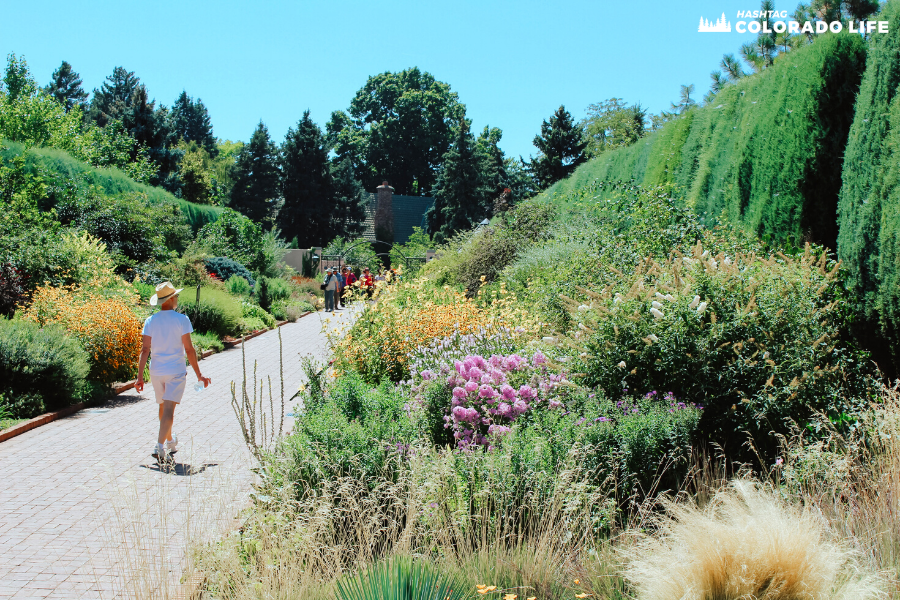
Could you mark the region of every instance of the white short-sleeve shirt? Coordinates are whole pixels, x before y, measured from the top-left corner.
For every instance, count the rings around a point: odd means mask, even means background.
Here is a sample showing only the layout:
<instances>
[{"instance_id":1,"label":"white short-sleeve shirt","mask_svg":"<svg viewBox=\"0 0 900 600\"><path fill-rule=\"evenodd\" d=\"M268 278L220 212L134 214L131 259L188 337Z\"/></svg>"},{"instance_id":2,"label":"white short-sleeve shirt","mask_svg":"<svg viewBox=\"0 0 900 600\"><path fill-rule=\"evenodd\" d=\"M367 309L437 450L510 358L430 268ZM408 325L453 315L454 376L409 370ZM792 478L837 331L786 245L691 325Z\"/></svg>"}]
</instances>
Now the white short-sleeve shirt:
<instances>
[{"instance_id":1,"label":"white short-sleeve shirt","mask_svg":"<svg viewBox=\"0 0 900 600\"><path fill-rule=\"evenodd\" d=\"M148 317L144 324L142 334L151 338L151 352L150 375L176 375L186 372L184 345L182 341L182 335L193 332L192 326L188 317L173 310L162 310Z\"/></svg>"}]
</instances>

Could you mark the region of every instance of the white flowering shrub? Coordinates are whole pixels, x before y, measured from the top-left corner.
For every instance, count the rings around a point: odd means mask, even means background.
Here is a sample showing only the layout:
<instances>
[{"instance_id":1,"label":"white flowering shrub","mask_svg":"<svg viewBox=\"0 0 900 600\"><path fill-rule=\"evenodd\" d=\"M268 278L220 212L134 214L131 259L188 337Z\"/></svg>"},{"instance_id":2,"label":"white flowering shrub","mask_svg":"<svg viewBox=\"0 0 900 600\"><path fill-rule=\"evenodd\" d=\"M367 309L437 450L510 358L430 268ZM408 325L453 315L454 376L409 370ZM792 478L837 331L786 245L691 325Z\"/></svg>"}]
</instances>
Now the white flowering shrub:
<instances>
[{"instance_id":1,"label":"white flowering shrub","mask_svg":"<svg viewBox=\"0 0 900 600\"><path fill-rule=\"evenodd\" d=\"M645 260L633 274L597 292L582 288L571 297L563 293L573 323L569 336L585 385L598 387L610 397L661 390L673 392L680 400L704 406L699 432L701 441L723 444L735 456L743 452L748 432L759 449L775 449L776 440L769 432L787 432L790 419L805 428L819 411L839 426L851 426L873 397L873 364L841 336L851 308L845 298L838 265L811 248L793 258L782 255L765 259L754 254L712 255L698 244L688 256L677 255L664 262Z\"/></svg>"}]
</instances>

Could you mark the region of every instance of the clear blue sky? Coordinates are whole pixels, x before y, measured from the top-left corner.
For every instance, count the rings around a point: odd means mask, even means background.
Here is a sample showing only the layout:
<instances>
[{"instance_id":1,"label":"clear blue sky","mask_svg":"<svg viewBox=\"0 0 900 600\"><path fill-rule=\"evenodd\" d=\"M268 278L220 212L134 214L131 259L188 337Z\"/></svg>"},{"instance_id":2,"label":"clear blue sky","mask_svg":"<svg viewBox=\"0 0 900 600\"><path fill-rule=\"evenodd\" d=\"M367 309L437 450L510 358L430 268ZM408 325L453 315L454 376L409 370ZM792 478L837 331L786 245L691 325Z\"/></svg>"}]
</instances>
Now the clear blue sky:
<instances>
[{"instance_id":1,"label":"clear blue sky","mask_svg":"<svg viewBox=\"0 0 900 600\"><path fill-rule=\"evenodd\" d=\"M758 8L758 0L677 2L539 1L527 0L332 2L207 0L145 3L101 0L81 4L53 0L41 2L5 2L0 23L0 50L24 55L37 81L44 86L62 59L70 62L82 77L89 93L119 64L138 75L156 100L170 106L182 89L203 100L209 110L217 137L246 141L261 118L278 142L307 108L322 128L333 110L345 108L369 75L417 66L450 84L466 107L476 132L488 124L503 129L502 147L510 156L533 154L532 140L543 121L562 103L577 118L583 117L587 105L613 96L640 103L654 112L668 108L682 84L695 83L698 100L709 88L709 75L725 52L735 52L751 34L697 32L700 16L714 20L724 12L733 24L736 11ZM775 8L792 12L797 3L778 3Z\"/></svg>"}]
</instances>

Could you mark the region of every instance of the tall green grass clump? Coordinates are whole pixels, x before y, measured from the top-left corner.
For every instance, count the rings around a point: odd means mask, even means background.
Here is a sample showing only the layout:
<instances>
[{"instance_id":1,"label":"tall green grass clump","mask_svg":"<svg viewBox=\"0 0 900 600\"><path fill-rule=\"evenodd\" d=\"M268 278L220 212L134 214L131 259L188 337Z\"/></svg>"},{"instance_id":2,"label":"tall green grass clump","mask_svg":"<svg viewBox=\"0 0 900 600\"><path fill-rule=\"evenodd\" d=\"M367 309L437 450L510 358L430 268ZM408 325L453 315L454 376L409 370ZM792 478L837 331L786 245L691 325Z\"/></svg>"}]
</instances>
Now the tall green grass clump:
<instances>
[{"instance_id":1,"label":"tall green grass clump","mask_svg":"<svg viewBox=\"0 0 900 600\"><path fill-rule=\"evenodd\" d=\"M432 565L421 560L413 560L409 557L399 557L377 563L355 576L345 578L336 582L339 600L461 600L470 596L469 590L463 588L463 584L454 577L443 574Z\"/></svg>"},{"instance_id":2,"label":"tall green grass clump","mask_svg":"<svg viewBox=\"0 0 900 600\"><path fill-rule=\"evenodd\" d=\"M596 179L603 181L630 180L649 186L662 185L671 187L676 198L697 212L705 223L713 223L724 212L730 222L739 223L746 229L779 242L809 240L835 249L837 236L836 212L843 153L853 115L853 107L865 61L865 44L858 35L822 35L815 43L784 55L769 69L723 88L708 105L691 111L629 147L609 152L579 168L570 178L555 185L545 193L551 198L577 189Z\"/></svg>"},{"instance_id":3,"label":"tall green grass clump","mask_svg":"<svg viewBox=\"0 0 900 600\"><path fill-rule=\"evenodd\" d=\"M900 354L896 351L900 329L900 169L897 145L900 141L900 62L896 59L900 48L900 31L895 27L888 33L871 36L868 61L856 106L856 112L846 148L839 208L840 230L838 241L839 256L849 268L851 289L859 296L861 312L867 321L859 329L866 342L885 344L887 352L896 367ZM888 3L879 19L897 21L900 17L900 4ZM886 335L884 340L878 340L874 333L880 327Z\"/></svg>"}]
</instances>

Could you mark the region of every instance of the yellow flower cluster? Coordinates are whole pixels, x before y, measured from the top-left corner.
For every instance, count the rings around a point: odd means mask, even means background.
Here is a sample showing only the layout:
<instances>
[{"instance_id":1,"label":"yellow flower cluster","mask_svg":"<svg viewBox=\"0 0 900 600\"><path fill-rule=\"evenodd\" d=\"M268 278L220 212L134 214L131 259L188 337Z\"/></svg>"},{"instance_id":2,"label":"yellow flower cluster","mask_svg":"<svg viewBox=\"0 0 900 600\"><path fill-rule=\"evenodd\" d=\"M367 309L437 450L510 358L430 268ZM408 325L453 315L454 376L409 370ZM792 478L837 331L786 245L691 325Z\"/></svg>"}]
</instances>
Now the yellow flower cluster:
<instances>
[{"instance_id":1,"label":"yellow flower cluster","mask_svg":"<svg viewBox=\"0 0 900 600\"><path fill-rule=\"evenodd\" d=\"M100 383L110 383L129 380L135 372L141 348L141 323L126 303L120 297L106 297L89 294L74 286L62 287L39 287L34 295L32 304L24 310L23 317L42 325L56 323L62 326L81 343L90 356L91 370L91 379Z\"/></svg>"},{"instance_id":2,"label":"yellow flower cluster","mask_svg":"<svg viewBox=\"0 0 900 600\"><path fill-rule=\"evenodd\" d=\"M377 380L386 376L397 382L407 377L407 363L410 352L435 340L457 333L466 334L498 327L536 329L538 325L504 288L477 301L448 286L437 287L424 278L410 283L400 282L378 288L376 302L364 313L346 336L336 342L336 353L339 365L356 370L371 380Z\"/></svg>"}]
</instances>

